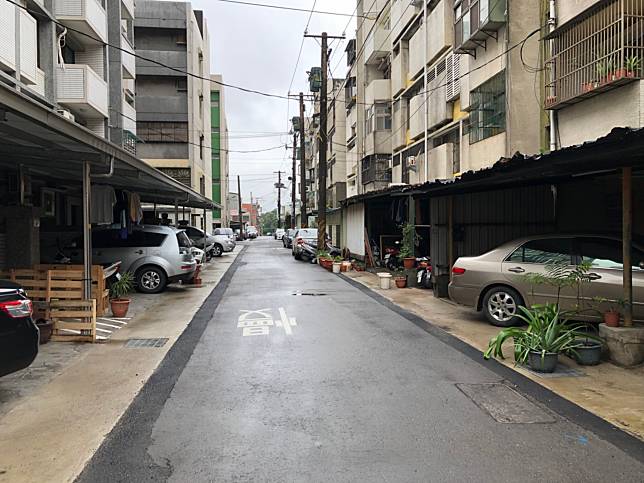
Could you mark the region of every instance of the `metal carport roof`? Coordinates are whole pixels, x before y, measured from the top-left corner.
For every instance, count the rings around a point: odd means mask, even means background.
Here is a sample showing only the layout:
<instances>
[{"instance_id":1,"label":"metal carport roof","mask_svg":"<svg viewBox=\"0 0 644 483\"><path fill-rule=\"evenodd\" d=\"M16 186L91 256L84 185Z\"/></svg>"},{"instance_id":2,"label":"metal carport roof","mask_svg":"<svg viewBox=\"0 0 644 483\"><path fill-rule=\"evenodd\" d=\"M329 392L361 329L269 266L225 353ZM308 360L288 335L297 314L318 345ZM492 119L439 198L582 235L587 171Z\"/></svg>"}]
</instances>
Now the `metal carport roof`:
<instances>
[{"instance_id":1,"label":"metal carport roof","mask_svg":"<svg viewBox=\"0 0 644 483\"><path fill-rule=\"evenodd\" d=\"M113 164L112 176L101 179L101 183L136 192L140 195L143 202L165 204L174 204L176 200L181 206L210 209L221 206L147 164L115 144L108 141L80 125L63 117L51 109L8 86L0 84L0 167L15 169L21 166L28 168L32 172L64 183L82 185L82 162L90 162L92 174L108 174Z\"/></svg>"}]
</instances>

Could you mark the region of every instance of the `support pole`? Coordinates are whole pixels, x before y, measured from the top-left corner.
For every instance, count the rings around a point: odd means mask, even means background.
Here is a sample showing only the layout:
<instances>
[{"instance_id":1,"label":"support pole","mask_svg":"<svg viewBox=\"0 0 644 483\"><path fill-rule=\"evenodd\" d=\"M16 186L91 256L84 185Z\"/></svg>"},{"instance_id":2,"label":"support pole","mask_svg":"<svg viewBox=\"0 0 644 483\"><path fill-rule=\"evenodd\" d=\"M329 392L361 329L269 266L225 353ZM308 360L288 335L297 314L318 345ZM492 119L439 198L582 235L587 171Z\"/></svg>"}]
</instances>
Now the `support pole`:
<instances>
[{"instance_id":1,"label":"support pole","mask_svg":"<svg viewBox=\"0 0 644 483\"><path fill-rule=\"evenodd\" d=\"M297 131L294 131L293 136L293 153L292 170L291 193L291 201L292 205L291 216L291 221L290 228L293 229L295 228L296 204L296 187L297 181L296 170L297 148Z\"/></svg>"},{"instance_id":2,"label":"support pole","mask_svg":"<svg viewBox=\"0 0 644 483\"><path fill-rule=\"evenodd\" d=\"M178 201L175 197L174 210L174 216L175 226L179 227L179 214Z\"/></svg>"},{"instance_id":3,"label":"support pole","mask_svg":"<svg viewBox=\"0 0 644 483\"><path fill-rule=\"evenodd\" d=\"M277 187L278 191L277 210L278 211L277 216L278 214L277 228L281 228L282 227L281 218L281 185L282 187L281 180L281 176L282 172L278 170L277 175L278 173L278 180Z\"/></svg>"},{"instance_id":4,"label":"support pole","mask_svg":"<svg viewBox=\"0 0 644 483\"><path fill-rule=\"evenodd\" d=\"M304 102L303 93L299 92L300 114L300 148L302 152L302 156L300 162L300 177L301 217L300 225L303 229L308 227L307 204L306 168L305 134L304 115Z\"/></svg>"},{"instance_id":5,"label":"support pole","mask_svg":"<svg viewBox=\"0 0 644 483\"><path fill-rule=\"evenodd\" d=\"M321 42L321 73L320 108L320 124L318 140L319 161L318 170L318 214L317 218L318 236L318 250L325 250L326 246L326 195L327 161L327 99L328 91L327 87L328 71L328 37L326 32L323 32Z\"/></svg>"},{"instance_id":6,"label":"support pole","mask_svg":"<svg viewBox=\"0 0 644 483\"><path fill-rule=\"evenodd\" d=\"M632 287L632 190L632 167L627 167L622 169L622 195L623 199L622 216L623 231L622 235L623 243L623 273L624 299L625 303L624 310L624 327L633 327L633 321L632 304L633 300Z\"/></svg>"},{"instance_id":7,"label":"support pole","mask_svg":"<svg viewBox=\"0 0 644 483\"><path fill-rule=\"evenodd\" d=\"M207 245L207 229L206 225L207 225L206 219L207 213L207 209L203 207L203 247L204 251L206 251Z\"/></svg>"},{"instance_id":8,"label":"support pole","mask_svg":"<svg viewBox=\"0 0 644 483\"><path fill-rule=\"evenodd\" d=\"M92 255L91 232L91 220L90 216L91 204L91 167L89 162L85 161L83 165L82 193L83 199L83 299L88 300L92 298Z\"/></svg>"}]
</instances>

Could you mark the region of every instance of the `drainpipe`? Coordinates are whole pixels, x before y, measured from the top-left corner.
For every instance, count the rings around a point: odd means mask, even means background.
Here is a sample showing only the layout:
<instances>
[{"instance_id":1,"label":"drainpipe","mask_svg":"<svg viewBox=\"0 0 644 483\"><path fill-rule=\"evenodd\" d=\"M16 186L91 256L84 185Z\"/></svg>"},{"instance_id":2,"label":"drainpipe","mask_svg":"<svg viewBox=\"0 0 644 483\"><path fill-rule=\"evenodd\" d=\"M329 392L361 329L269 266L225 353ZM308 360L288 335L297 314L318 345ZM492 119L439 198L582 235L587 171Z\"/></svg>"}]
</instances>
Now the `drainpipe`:
<instances>
[{"instance_id":1,"label":"drainpipe","mask_svg":"<svg viewBox=\"0 0 644 483\"><path fill-rule=\"evenodd\" d=\"M550 152L557 151L557 118L555 109L551 109L549 112L549 122L550 126L549 133L549 144ZM556 27L556 0L549 0L549 5L548 28L549 32L553 32ZM554 52L554 40L549 40L550 58L553 58Z\"/></svg>"},{"instance_id":2,"label":"drainpipe","mask_svg":"<svg viewBox=\"0 0 644 483\"><path fill-rule=\"evenodd\" d=\"M92 256L91 233L91 222L90 218L91 200L91 166L89 161L84 161L82 171L82 196L83 204L82 208L83 226L83 300L90 300L92 295Z\"/></svg>"},{"instance_id":3,"label":"drainpipe","mask_svg":"<svg viewBox=\"0 0 644 483\"><path fill-rule=\"evenodd\" d=\"M429 167L428 144L427 132L428 130L428 107L429 109L427 74L428 51L427 24L427 0L423 0L423 21L424 43L424 61L423 74L424 78L423 82L424 88L424 166L424 180L425 182L429 181Z\"/></svg>"},{"instance_id":4,"label":"drainpipe","mask_svg":"<svg viewBox=\"0 0 644 483\"><path fill-rule=\"evenodd\" d=\"M92 174L91 177L94 178L110 178L113 176L114 170L114 158L112 155L110 158L110 165L108 173L98 174Z\"/></svg>"}]
</instances>

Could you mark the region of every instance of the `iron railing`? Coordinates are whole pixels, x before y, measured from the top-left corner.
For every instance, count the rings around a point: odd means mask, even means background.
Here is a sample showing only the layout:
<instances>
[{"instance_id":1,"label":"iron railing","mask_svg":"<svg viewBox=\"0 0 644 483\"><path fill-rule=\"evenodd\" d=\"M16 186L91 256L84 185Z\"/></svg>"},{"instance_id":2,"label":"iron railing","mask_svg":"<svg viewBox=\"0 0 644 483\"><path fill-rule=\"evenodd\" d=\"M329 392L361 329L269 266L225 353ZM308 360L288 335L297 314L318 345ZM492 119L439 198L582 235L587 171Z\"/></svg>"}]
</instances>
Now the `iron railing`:
<instances>
[{"instance_id":1,"label":"iron railing","mask_svg":"<svg viewBox=\"0 0 644 483\"><path fill-rule=\"evenodd\" d=\"M545 108L556 109L613 88L642 77L642 62L644 54L644 0L611 0L590 8L562 28L553 32L546 40L552 42L552 56L546 60L545 91Z\"/></svg>"}]
</instances>

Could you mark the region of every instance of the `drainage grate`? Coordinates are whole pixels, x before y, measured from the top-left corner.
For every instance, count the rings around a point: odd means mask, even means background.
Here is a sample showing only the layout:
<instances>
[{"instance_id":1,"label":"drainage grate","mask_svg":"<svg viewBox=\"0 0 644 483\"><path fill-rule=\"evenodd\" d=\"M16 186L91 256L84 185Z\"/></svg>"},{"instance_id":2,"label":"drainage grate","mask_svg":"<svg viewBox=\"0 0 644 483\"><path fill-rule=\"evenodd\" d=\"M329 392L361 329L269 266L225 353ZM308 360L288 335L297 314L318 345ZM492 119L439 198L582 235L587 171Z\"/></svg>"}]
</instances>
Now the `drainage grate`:
<instances>
[{"instance_id":1,"label":"drainage grate","mask_svg":"<svg viewBox=\"0 0 644 483\"><path fill-rule=\"evenodd\" d=\"M296 291L291 293L291 295L296 296L326 296L327 294L328 293L318 292L308 292Z\"/></svg>"},{"instance_id":2,"label":"drainage grate","mask_svg":"<svg viewBox=\"0 0 644 483\"><path fill-rule=\"evenodd\" d=\"M507 385L502 383L492 383L488 384L456 384L457 387L480 408L491 416L496 421L502 423L527 424L542 423L552 423L556 420L549 414Z\"/></svg>"},{"instance_id":3,"label":"drainage grate","mask_svg":"<svg viewBox=\"0 0 644 483\"><path fill-rule=\"evenodd\" d=\"M128 339L125 345L126 348L156 347L155 348L163 347L169 339L167 338L152 338L150 339Z\"/></svg>"}]
</instances>

